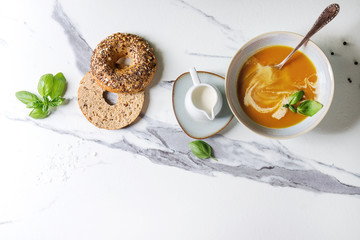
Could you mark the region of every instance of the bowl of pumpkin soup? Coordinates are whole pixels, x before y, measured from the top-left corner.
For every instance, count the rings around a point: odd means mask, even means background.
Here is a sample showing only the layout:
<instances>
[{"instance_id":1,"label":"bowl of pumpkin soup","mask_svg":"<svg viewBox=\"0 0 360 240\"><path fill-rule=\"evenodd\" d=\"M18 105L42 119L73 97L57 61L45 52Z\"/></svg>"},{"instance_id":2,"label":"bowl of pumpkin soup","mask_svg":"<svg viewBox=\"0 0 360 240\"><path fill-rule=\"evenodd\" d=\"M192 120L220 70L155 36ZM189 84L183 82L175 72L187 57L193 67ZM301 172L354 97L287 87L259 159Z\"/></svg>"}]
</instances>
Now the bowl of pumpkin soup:
<instances>
[{"instance_id":1,"label":"bowl of pumpkin soup","mask_svg":"<svg viewBox=\"0 0 360 240\"><path fill-rule=\"evenodd\" d=\"M281 62L296 46L302 40L303 36L288 32L271 32L259 36L246 43L234 56L229 66L226 76L226 96L230 107L235 117L249 129L261 135L279 139L286 139L301 135L313 129L325 116L331 104L334 91L334 78L331 66L326 56L316 44L310 41L298 50L280 70L272 66Z\"/></svg>"}]
</instances>

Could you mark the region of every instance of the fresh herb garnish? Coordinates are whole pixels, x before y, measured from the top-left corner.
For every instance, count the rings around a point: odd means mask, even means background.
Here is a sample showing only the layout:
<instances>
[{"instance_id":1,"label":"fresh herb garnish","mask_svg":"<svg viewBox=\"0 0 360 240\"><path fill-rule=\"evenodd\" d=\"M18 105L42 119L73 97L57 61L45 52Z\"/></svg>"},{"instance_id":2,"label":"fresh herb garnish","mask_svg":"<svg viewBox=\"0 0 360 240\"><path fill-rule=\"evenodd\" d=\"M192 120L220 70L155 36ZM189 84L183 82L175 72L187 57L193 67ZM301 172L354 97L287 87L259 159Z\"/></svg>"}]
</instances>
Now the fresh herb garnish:
<instances>
[{"instance_id":1,"label":"fresh herb garnish","mask_svg":"<svg viewBox=\"0 0 360 240\"><path fill-rule=\"evenodd\" d=\"M297 110L294 106L290 105L289 108L292 112L296 113L297 111Z\"/></svg>"},{"instance_id":2,"label":"fresh herb garnish","mask_svg":"<svg viewBox=\"0 0 360 240\"><path fill-rule=\"evenodd\" d=\"M304 91L300 90L289 97L289 103L282 106L289 109L293 112L295 113L297 112L306 116L310 116L310 117L316 114L323 106L322 104L316 101L312 100L305 100L300 103L298 107L293 106L300 102L304 95Z\"/></svg>"},{"instance_id":3,"label":"fresh herb garnish","mask_svg":"<svg viewBox=\"0 0 360 240\"><path fill-rule=\"evenodd\" d=\"M299 91L291 95L289 99L289 105L291 106L297 103L302 99L304 95L304 91L302 90Z\"/></svg>"},{"instance_id":4,"label":"fresh herb garnish","mask_svg":"<svg viewBox=\"0 0 360 240\"><path fill-rule=\"evenodd\" d=\"M38 91L42 98L40 98L36 95L27 91L20 91L15 94L18 99L25 104L27 108L33 108L29 115L31 117L35 119L41 119L46 117L50 114L49 107L56 107L64 103L65 98L62 98L66 87L66 80L63 74L60 72L54 76L51 74L46 74L41 77L38 84Z\"/></svg>"},{"instance_id":5,"label":"fresh herb garnish","mask_svg":"<svg viewBox=\"0 0 360 240\"><path fill-rule=\"evenodd\" d=\"M308 116L312 116L316 114L323 106L322 104L316 101L310 100L306 100L302 102L301 102L299 106L297 107L297 111L302 114Z\"/></svg>"},{"instance_id":6,"label":"fresh herb garnish","mask_svg":"<svg viewBox=\"0 0 360 240\"><path fill-rule=\"evenodd\" d=\"M205 142L200 140L197 140L189 143L190 148L195 156L199 158L204 159L211 158L216 161L218 160L211 156L212 150L212 149L210 145Z\"/></svg>"}]
</instances>

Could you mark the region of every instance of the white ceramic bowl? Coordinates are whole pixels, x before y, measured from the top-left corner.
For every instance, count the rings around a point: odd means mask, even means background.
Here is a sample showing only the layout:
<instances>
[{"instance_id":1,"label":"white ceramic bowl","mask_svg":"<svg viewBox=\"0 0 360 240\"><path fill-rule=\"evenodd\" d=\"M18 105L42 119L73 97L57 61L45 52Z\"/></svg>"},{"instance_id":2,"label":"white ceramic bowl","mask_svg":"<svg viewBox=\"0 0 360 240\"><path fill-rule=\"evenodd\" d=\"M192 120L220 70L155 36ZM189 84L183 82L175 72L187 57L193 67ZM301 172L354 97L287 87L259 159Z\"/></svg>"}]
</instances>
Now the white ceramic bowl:
<instances>
[{"instance_id":1,"label":"white ceramic bowl","mask_svg":"<svg viewBox=\"0 0 360 240\"><path fill-rule=\"evenodd\" d=\"M247 115L243 110L238 100L237 93L237 84L238 76L242 67L246 60L261 49L269 46L278 45L290 46L294 48L301 40L303 36L294 33L286 32L271 32L259 36L249 41L236 53L231 62L226 75L226 85L225 87L227 100L232 111L236 118L247 127L258 134L269 137L279 139L286 139L301 135L313 129L325 116L331 104L334 91L334 78L332 68L327 58L320 48L312 42L310 41L298 50L304 53L312 62L316 68L319 87L319 92L316 100L324 105L322 109L312 117L308 117L303 121L293 126L279 129L265 127L258 124L251 119Z\"/></svg>"}]
</instances>

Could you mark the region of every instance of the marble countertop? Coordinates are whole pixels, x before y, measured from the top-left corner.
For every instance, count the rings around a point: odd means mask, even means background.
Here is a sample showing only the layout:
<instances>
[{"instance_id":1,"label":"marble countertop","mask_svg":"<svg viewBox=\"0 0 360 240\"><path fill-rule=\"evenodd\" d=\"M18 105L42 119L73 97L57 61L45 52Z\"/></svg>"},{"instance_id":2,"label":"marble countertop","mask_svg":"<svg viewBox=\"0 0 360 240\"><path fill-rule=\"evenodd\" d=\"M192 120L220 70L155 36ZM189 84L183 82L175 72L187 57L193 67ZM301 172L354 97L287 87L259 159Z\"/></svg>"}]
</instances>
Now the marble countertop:
<instances>
[{"instance_id":1,"label":"marble countertop","mask_svg":"<svg viewBox=\"0 0 360 240\"><path fill-rule=\"evenodd\" d=\"M335 93L332 105L324 120L311 132L290 140L275 140L256 135L234 119L222 132L206 140L213 148L218 161L198 159L191 154L188 144L192 140L179 127L172 109L171 97L174 80L191 66L224 76L232 57L245 42L262 33L274 31L287 31L305 34L320 13L331 1L230 1L181 0L87 1L30 1L18 0L0 2L0 64L2 68L2 84L0 119L1 136L0 185L0 239L282 239L360 239L360 223L360 66L353 63L360 60L359 1L343 0L339 2L341 9L337 18L312 38L328 57L333 67L335 79ZM151 85L147 90L144 108L137 122L129 127L114 131L98 129L88 122L82 114L77 103L77 90L81 79L88 70L91 55L98 42L114 32L127 32L142 36L152 44L158 59L158 68ZM70 101L45 119L37 120L28 117L29 110L14 97L15 92L22 90L35 92L39 77L45 73L56 73L62 71L69 82L65 96Z\"/></svg>"}]
</instances>

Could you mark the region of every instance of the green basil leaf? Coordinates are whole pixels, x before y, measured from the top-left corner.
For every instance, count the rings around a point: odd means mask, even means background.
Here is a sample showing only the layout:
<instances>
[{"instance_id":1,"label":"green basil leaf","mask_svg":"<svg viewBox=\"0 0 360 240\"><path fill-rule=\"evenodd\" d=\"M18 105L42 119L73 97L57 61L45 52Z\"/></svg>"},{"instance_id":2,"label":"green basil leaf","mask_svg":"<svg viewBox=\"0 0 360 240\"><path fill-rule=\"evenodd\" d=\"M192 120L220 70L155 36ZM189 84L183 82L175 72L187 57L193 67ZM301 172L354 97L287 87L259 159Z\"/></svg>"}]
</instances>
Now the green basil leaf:
<instances>
[{"instance_id":1,"label":"green basil leaf","mask_svg":"<svg viewBox=\"0 0 360 240\"><path fill-rule=\"evenodd\" d=\"M39 98L38 100L31 102L26 105L27 108L42 108L43 104L43 103Z\"/></svg>"},{"instance_id":2,"label":"green basil leaf","mask_svg":"<svg viewBox=\"0 0 360 240\"><path fill-rule=\"evenodd\" d=\"M205 142L200 140L197 140L189 143L190 148L195 156L202 159L212 158L211 154L212 150L210 145ZM215 158L212 159L216 160Z\"/></svg>"},{"instance_id":3,"label":"green basil leaf","mask_svg":"<svg viewBox=\"0 0 360 240\"><path fill-rule=\"evenodd\" d=\"M66 80L63 74L64 73L58 72L54 77L54 79L51 93L50 94L51 99L54 99L58 97L63 95L65 90L66 84Z\"/></svg>"},{"instance_id":4,"label":"green basil leaf","mask_svg":"<svg viewBox=\"0 0 360 240\"><path fill-rule=\"evenodd\" d=\"M58 97L54 99L52 99L49 103L49 105L52 107L56 107L62 104L63 104L63 103L65 99L65 98Z\"/></svg>"},{"instance_id":5,"label":"green basil leaf","mask_svg":"<svg viewBox=\"0 0 360 240\"><path fill-rule=\"evenodd\" d=\"M42 107L42 111L44 112L48 112L49 106L50 105L45 105L45 103Z\"/></svg>"},{"instance_id":6,"label":"green basil leaf","mask_svg":"<svg viewBox=\"0 0 360 240\"><path fill-rule=\"evenodd\" d=\"M28 104L33 102L37 100L39 100L39 98L34 94L27 91L18 91L20 92L16 92L16 94L15 94L17 98L18 99L25 104Z\"/></svg>"},{"instance_id":7,"label":"green basil leaf","mask_svg":"<svg viewBox=\"0 0 360 240\"><path fill-rule=\"evenodd\" d=\"M297 111L297 109L293 106L289 106L289 108L292 112L296 113Z\"/></svg>"},{"instance_id":8,"label":"green basil leaf","mask_svg":"<svg viewBox=\"0 0 360 240\"><path fill-rule=\"evenodd\" d=\"M35 119L41 119L46 117L50 114L46 111L42 111L44 110L41 108L35 108L30 112L29 116Z\"/></svg>"},{"instance_id":9,"label":"green basil leaf","mask_svg":"<svg viewBox=\"0 0 360 240\"><path fill-rule=\"evenodd\" d=\"M42 108L43 112L47 112L49 107L49 101L48 97L44 96L43 99L43 104Z\"/></svg>"},{"instance_id":10,"label":"green basil leaf","mask_svg":"<svg viewBox=\"0 0 360 240\"><path fill-rule=\"evenodd\" d=\"M284 104L283 107L288 108L289 108L290 105L288 104Z\"/></svg>"},{"instance_id":11,"label":"green basil leaf","mask_svg":"<svg viewBox=\"0 0 360 240\"><path fill-rule=\"evenodd\" d=\"M303 98L304 92L305 91L301 90L291 95L289 99L289 105L293 105L297 103Z\"/></svg>"},{"instance_id":12,"label":"green basil leaf","mask_svg":"<svg viewBox=\"0 0 360 240\"><path fill-rule=\"evenodd\" d=\"M45 96L43 96L43 101L44 105L48 105L49 103L49 98Z\"/></svg>"},{"instance_id":13,"label":"green basil leaf","mask_svg":"<svg viewBox=\"0 0 360 240\"><path fill-rule=\"evenodd\" d=\"M310 117L316 114L323 106L322 104L316 101L312 100L306 100L302 102L301 102L297 109L298 112L302 114Z\"/></svg>"},{"instance_id":14,"label":"green basil leaf","mask_svg":"<svg viewBox=\"0 0 360 240\"><path fill-rule=\"evenodd\" d=\"M53 86L54 78L52 74L46 74L42 76L41 77L38 84L38 91L41 96L49 96L51 94Z\"/></svg>"}]
</instances>

